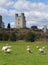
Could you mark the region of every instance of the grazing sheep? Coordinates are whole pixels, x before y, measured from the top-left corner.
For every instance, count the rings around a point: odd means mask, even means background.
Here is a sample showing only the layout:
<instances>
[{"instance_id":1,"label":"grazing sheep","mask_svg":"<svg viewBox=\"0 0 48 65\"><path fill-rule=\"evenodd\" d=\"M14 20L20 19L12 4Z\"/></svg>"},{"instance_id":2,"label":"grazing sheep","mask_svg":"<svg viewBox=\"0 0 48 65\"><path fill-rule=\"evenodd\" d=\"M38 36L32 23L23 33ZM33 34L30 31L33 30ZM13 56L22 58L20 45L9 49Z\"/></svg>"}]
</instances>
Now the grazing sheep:
<instances>
[{"instance_id":1,"label":"grazing sheep","mask_svg":"<svg viewBox=\"0 0 48 65\"><path fill-rule=\"evenodd\" d=\"M39 48L39 52L43 53L45 51L41 48Z\"/></svg>"},{"instance_id":2,"label":"grazing sheep","mask_svg":"<svg viewBox=\"0 0 48 65\"><path fill-rule=\"evenodd\" d=\"M28 45L27 48L27 53L31 53L30 47Z\"/></svg>"},{"instance_id":3,"label":"grazing sheep","mask_svg":"<svg viewBox=\"0 0 48 65\"><path fill-rule=\"evenodd\" d=\"M2 51L7 52L5 51L9 48L7 46L3 46L2 49Z\"/></svg>"},{"instance_id":4,"label":"grazing sheep","mask_svg":"<svg viewBox=\"0 0 48 65\"><path fill-rule=\"evenodd\" d=\"M46 53L44 49L43 48L39 48L39 52L43 54L45 54Z\"/></svg>"},{"instance_id":5,"label":"grazing sheep","mask_svg":"<svg viewBox=\"0 0 48 65\"><path fill-rule=\"evenodd\" d=\"M7 51L5 52L10 53L11 51L11 49L7 49Z\"/></svg>"},{"instance_id":6,"label":"grazing sheep","mask_svg":"<svg viewBox=\"0 0 48 65\"><path fill-rule=\"evenodd\" d=\"M3 46L2 49L3 52L11 52L11 48L10 50L11 46L5 45L7 46Z\"/></svg>"}]
</instances>

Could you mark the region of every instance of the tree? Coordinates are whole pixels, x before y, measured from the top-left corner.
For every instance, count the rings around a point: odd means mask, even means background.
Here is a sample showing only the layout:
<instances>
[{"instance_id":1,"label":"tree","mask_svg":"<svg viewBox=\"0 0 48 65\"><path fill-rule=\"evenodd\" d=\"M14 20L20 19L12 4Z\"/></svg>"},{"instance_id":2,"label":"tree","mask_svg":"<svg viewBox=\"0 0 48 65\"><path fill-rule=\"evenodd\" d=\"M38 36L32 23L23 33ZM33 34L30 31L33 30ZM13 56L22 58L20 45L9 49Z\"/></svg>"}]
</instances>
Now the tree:
<instances>
[{"instance_id":1,"label":"tree","mask_svg":"<svg viewBox=\"0 0 48 65\"><path fill-rule=\"evenodd\" d=\"M16 41L16 36L15 32L12 32L10 35L10 41Z\"/></svg>"},{"instance_id":2,"label":"tree","mask_svg":"<svg viewBox=\"0 0 48 65\"><path fill-rule=\"evenodd\" d=\"M31 26L31 28L35 30L36 29L38 29L38 27L36 26Z\"/></svg>"},{"instance_id":3,"label":"tree","mask_svg":"<svg viewBox=\"0 0 48 65\"><path fill-rule=\"evenodd\" d=\"M3 39L3 33L1 31L0 36L0 41L4 40Z\"/></svg>"},{"instance_id":4,"label":"tree","mask_svg":"<svg viewBox=\"0 0 48 65\"><path fill-rule=\"evenodd\" d=\"M9 40L9 36L10 36L8 33L4 32L3 35L3 39L4 41L8 41Z\"/></svg>"},{"instance_id":5,"label":"tree","mask_svg":"<svg viewBox=\"0 0 48 65\"><path fill-rule=\"evenodd\" d=\"M9 22L7 28L10 29L11 27Z\"/></svg>"},{"instance_id":6,"label":"tree","mask_svg":"<svg viewBox=\"0 0 48 65\"><path fill-rule=\"evenodd\" d=\"M28 41L34 42L35 41L35 37L36 37L35 33L29 32L28 32L25 37L25 40Z\"/></svg>"}]
</instances>

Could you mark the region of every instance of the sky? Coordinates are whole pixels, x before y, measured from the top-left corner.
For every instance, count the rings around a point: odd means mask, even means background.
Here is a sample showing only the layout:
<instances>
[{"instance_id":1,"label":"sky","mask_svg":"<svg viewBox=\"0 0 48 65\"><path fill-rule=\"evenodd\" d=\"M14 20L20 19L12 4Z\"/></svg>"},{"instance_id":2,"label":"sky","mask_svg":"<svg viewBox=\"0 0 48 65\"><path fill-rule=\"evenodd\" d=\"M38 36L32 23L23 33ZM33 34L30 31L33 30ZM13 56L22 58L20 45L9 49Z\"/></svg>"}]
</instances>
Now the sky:
<instances>
[{"instance_id":1,"label":"sky","mask_svg":"<svg viewBox=\"0 0 48 65\"><path fill-rule=\"evenodd\" d=\"M10 23L12 28L16 27L15 22L16 21L15 18L15 14L18 13L19 14L24 13L26 18L26 26L30 28L31 26L35 25L39 27L40 28L44 27L46 25L48 28L48 0L0 0L0 16L1 14L3 19L1 20L5 23L5 27L7 27L7 24Z\"/></svg>"}]
</instances>

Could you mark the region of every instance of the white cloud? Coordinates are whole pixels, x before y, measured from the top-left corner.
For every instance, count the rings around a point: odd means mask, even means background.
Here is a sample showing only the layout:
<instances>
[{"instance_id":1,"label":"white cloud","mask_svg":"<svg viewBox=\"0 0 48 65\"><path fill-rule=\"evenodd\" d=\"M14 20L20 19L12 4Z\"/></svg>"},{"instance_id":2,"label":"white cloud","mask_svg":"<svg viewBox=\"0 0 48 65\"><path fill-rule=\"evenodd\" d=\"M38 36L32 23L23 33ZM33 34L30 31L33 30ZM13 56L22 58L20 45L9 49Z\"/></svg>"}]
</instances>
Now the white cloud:
<instances>
[{"instance_id":1,"label":"white cloud","mask_svg":"<svg viewBox=\"0 0 48 65\"><path fill-rule=\"evenodd\" d=\"M16 11L14 10L9 10L9 16L15 16Z\"/></svg>"},{"instance_id":2,"label":"white cloud","mask_svg":"<svg viewBox=\"0 0 48 65\"><path fill-rule=\"evenodd\" d=\"M10 6L14 4L14 1L10 0L0 0L0 7L5 7Z\"/></svg>"},{"instance_id":3,"label":"white cloud","mask_svg":"<svg viewBox=\"0 0 48 65\"><path fill-rule=\"evenodd\" d=\"M0 14L4 16L13 16L14 18L16 12L17 13L23 13L21 12L25 13L27 23L26 23L28 27L29 25L29 27L35 24L36 25L41 26L45 24L45 22L46 20L46 26L48 24L47 20L48 22L48 5L44 3L38 2L40 3L33 2L35 3L31 2L30 2L26 0L18 0L15 2L12 0L0 0ZM8 10L9 6L10 7L14 9L10 9ZM44 22L44 23L43 24L43 22ZM13 24L14 24L14 23L13 22ZM44 20L44 19L45 19L45 20Z\"/></svg>"},{"instance_id":4,"label":"white cloud","mask_svg":"<svg viewBox=\"0 0 48 65\"><path fill-rule=\"evenodd\" d=\"M5 6L9 1L10 0L0 0L0 6Z\"/></svg>"},{"instance_id":5,"label":"white cloud","mask_svg":"<svg viewBox=\"0 0 48 65\"><path fill-rule=\"evenodd\" d=\"M33 20L31 21L26 22L28 28L29 27L30 29L31 26L36 24L37 22Z\"/></svg>"},{"instance_id":6,"label":"white cloud","mask_svg":"<svg viewBox=\"0 0 48 65\"><path fill-rule=\"evenodd\" d=\"M12 22L10 23L12 28L16 28L15 22Z\"/></svg>"},{"instance_id":7,"label":"white cloud","mask_svg":"<svg viewBox=\"0 0 48 65\"><path fill-rule=\"evenodd\" d=\"M7 1L8 0L0 0L0 5L4 5Z\"/></svg>"},{"instance_id":8,"label":"white cloud","mask_svg":"<svg viewBox=\"0 0 48 65\"><path fill-rule=\"evenodd\" d=\"M8 13L7 9L1 8L0 9L0 15L4 15L3 16L8 14Z\"/></svg>"},{"instance_id":9,"label":"white cloud","mask_svg":"<svg viewBox=\"0 0 48 65\"><path fill-rule=\"evenodd\" d=\"M13 0L12 3L10 0L7 4L6 2L6 7L9 6L15 5L14 4Z\"/></svg>"},{"instance_id":10,"label":"white cloud","mask_svg":"<svg viewBox=\"0 0 48 65\"><path fill-rule=\"evenodd\" d=\"M5 16L15 16L16 11L14 10L8 10L6 9L1 7L0 10L0 15Z\"/></svg>"}]
</instances>

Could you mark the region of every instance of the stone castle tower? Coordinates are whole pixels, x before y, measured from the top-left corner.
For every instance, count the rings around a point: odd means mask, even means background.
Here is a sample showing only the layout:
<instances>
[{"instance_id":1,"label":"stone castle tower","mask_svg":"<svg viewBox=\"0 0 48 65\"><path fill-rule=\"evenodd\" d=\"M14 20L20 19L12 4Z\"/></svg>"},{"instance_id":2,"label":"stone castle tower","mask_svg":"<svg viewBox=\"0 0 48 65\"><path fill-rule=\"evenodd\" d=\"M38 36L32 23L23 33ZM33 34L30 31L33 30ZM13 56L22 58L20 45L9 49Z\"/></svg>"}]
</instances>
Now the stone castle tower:
<instances>
[{"instance_id":1,"label":"stone castle tower","mask_svg":"<svg viewBox=\"0 0 48 65\"><path fill-rule=\"evenodd\" d=\"M2 16L0 14L0 28L4 28L4 22L2 22Z\"/></svg>"},{"instance_id":2,"label":"stone castle tower","mask_svg":"<svg viewBox=\"0 0 48 65\"><path fill-rule=\"evenodd\" d=\"M17 13L15 16L16 22L16 28L26 28L26 22L25 18L24 13L21 13L20 17Z\"/></svg>"},{"instance_id":3,"label":"stone castle tower","mask_svg":"<svg viewBox=\"0 0 48 65\"><path fill-rule=\"evenodd\" d=\"M43 32L46 33L47 32L47 28L46 24L43 28Z\"/></svg>"}]
</instances>

